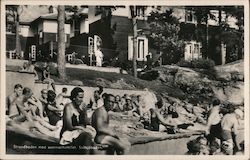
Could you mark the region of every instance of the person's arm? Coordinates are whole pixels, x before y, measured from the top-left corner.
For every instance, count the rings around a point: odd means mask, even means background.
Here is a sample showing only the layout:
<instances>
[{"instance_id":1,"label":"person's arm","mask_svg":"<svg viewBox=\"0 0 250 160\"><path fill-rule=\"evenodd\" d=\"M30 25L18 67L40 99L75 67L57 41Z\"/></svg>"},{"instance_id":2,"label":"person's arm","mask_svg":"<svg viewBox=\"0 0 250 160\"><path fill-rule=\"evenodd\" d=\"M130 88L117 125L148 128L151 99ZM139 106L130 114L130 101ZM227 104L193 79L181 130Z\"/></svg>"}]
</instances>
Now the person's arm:
<instances>
[{"instance_id":1,"label":"person's arm","mask_svg":"<svg viewBox=\"0 0 250 160\"><path fill-rule=\"evenodd\" d=\"M46 69L45 71L44 69L43 74L44 79L48 78L46 75Z\"/></svg>"},{"instance_id":2,"label":"person's arm","mask_svg":"<svg viewBox=\"0 0 250 160\"><path fill-rule=\"evenodd\" d=\"M236 118L233 125L233 133L235 134L234 138L235 138L235 142L237 150L240 150L241 146L240 148L240 143L238 138L235 137L240 133L239 132L238 130L239 128L238 120Z\"/></svg>"},{"instance_id":3,"label":"person's arm","mask_svg":"<svg viewBox=\"0 0 250 160\"><path fill-rule=\"evenodd\" d=\"M215 108L212 108L207 121L207 125L205 126L207 126L207 130L209 130L216 115L216 112Z\"/></svg>"},{"instance_id":4,"label":"person's arm","mask_svg":"<svg viewBox=\"0 0 250 160\"><path fill-rule=\"evenodd\" d=\"M21 113L22 114L25 116L28 121L32 121L32 119L25 110L24 107L25 109L24 104L25 103L17 101L16 104L17 107Z\"/></svg>"},{"instance_id":5,"label":"person's arm","mask_svg":"<svg viewBox=\"0 0 250 160\"><path fill-rule=\"evenodd\" d=\"M61 111L63 110L59 109L56 107L50 104L48 104L47 108L52 111Z\"/></svg>"}]
</instances>

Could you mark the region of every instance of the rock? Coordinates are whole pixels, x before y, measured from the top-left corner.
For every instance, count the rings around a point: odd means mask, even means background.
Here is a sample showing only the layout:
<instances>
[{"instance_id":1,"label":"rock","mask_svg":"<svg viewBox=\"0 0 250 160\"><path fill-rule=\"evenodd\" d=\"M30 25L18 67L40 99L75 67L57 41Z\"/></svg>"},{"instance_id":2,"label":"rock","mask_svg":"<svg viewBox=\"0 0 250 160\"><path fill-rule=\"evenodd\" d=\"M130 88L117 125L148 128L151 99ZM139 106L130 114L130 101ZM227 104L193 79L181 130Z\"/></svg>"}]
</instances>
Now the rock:
<instances>
[{"instance_id":1,"label":"rock","mask_svg":"<svg viewBox=\"0 0 250 160\"><path fill-rule=\"evenodd\" d=\"M69 83L76 86L83 86L83 82L78 80L73 80Z\"/></svg>"},{"instance_id":2,"label":"rock","mask_svg":"<svg viewBox=\"0 0 250 160\"><path fill-rule=\"evenodd\" d=\"M123 79L121 79L117 80L115 83L111 83L110 86L111 88L124 89L124 88L129 89L135 89L136 87L134 85L126 83Z\"/></svg>"},{"instance_id":3,"label":"rock","mask_svg":"<svg viewBox=\"0 0 250 160\"><path fill-rule=\"evenodd\" d=\"M111 83L111 82L105 79L101 78L99 78L95 79L96 82L95 83L100 86L102 86L106 88L110 87Z\"/></svg>"},{"instance_id":4,"label":"rock","mask_svg":"<svg viewBox=\"0 0 250 160\"><path fill-rule=\"evenodd\" d=\"M236 83L229 83L225 86L218 87L212 86L213 91L215 96L216 97L222 101L226 101L234 104L237 105L243 104L244 100L244 82L238 82Z\"/></svg>"},{"instance_id":5,"label":"rock","mask_svg":"<svg viewBox=\"0 0 250 160\"><path fill-rule=\"evenodd\" d=\"M244 75L243 75L238 72L232 72L231 75L232 78L231 79L235 81L244 81Z\"/></svg>"},{"instance_id":6,"label":"rock","mask_svg":"<svg viewBox=\"0 0 250 160\"><path fill-rule=\"evenodd\" d=\"M151 70L149 71L148 71L141 73L140 78L144 80L150 80L148 81L156 80L159 76L159 72L156 70Z\"/></svg>"},{"instance_id":7,"label":"rock","mask_svg":"<svg viewBox=\"0 0 250 160\"><path fill-rule=\"evenodd\" d=\"M231 73L225 72L220 72L216 74L216 79L220 81L229 82L231 79Z\"/></svg>"},{"instance_id":8,"label":"rock","mask_svg":"<svg viewBox=\"0 0 250 160\"><path fill-rule=\"evenodd\" d=\"M196 72L192 70L182 69L180 69L175 75L175 83L178 84L182 84L186 85L184 84L189 85L191 83L198 82L196 81L200 80L200 75Z\"/></svg>"}]
</instances>

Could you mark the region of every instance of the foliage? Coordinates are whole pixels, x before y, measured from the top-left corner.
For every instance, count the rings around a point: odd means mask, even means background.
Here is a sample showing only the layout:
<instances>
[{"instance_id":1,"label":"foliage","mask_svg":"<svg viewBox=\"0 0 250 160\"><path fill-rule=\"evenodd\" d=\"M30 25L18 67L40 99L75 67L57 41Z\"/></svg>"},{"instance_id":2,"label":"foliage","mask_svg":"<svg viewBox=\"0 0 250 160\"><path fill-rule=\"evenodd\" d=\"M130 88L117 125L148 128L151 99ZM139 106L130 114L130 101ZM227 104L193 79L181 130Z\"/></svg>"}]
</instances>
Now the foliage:
<instances>
[{"instance_id":1,"label":"foliage","mask_svg":"<svg viewBox=\"0 0 250 160\"><path fill-rule=\"evenodd\" d=\"M178 59L183 55L184 51L184 41L180 40L178 34L180 30L179 22L177 18L172 15L173 11L171 10L166 10L165 12L161 12L160 9L156 9L156 10L151 12L149 18L148 16L148 21L150 29L149 30L149 40L152 41L152 47L163 53L162 55L163 61L165 64L169 64L178 62Z\"/></svg>"},{"instance_id":2,"label":"foliage","mask_svg":"<svg viewBox=\"0 0 250 160\"><path fill-rule=\"evenodd\" d=\"M183 67L193 68L206 69L213 69L215 65L214 61L210 59L197 59L189 61L183 59L177 63L178 66Z\"/></svg>"}]
</instances>

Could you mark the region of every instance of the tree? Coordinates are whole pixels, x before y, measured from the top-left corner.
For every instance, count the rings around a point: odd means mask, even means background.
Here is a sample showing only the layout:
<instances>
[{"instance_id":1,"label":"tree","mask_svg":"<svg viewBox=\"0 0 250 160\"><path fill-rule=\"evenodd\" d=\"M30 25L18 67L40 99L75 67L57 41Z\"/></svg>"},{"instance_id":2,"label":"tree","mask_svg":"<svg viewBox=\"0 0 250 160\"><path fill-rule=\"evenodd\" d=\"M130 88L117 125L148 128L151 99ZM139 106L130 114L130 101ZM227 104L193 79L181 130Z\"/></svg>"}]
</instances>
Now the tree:
<instances>
[{"instance_id":1,"label":"tree","mask_svg":"<svg viewBox=\"0 0 250 160\"><path fill-rule=\"evenodd\" d=\"M16 50L16 54L18 58L21 58L21 45L19 32L20 28L19 26L20 20L20 16L23 10L23 6L17 5L7 5L6 8L7 12L6 17L8 23L8 16L12 17L14 23L15 33L15 41L16 47L15 45Z\"/></svg>"},{"instance_id":2,"label":"tree","mask_svg":"<svg viewBox=\"0 0 250 160\"><path fill-rule=\"evenodd\" d=\"M195 16L196 16L197 22L196 35L196 39L199 41L204 42L202 43L206 45L202 48L203 57L206 58L210 58L209 55L208 50L209 52L209 27L208 20L210 19L214 20L216 19L215 15L213 15L210 11L215 8L211 7L205 6L204 7L190 6L188 7L185 8L192 11L193 11ZM206 27L205 36L205 38L203 38L204 36L202 28L202 23L205 23Z\"/></svg>"},{"instance_id":3,"label":"tree","mask_svg":"<svg viewBox=\"0 0 250 160\"><path fill-rule=\"evenodd\" d=\"M242 6L224 6L223 9L225 11L226 15L226 22L230 19L229 18L233 17L237 20L236 24L238 27L238 29L231 29L227 23L224 24L223 26L224 30L223 39L227 40L229 47L233 48L237 53L233 54L237 56L235 60L244 58L244 7ZM232 41L236 42L234 46L230 45ZM229 57L230 57L230 55L226 55ZM231 61L230 59L229 61ZM228 36L229 35L231 36Z\"/></svg>"},{"instance_id":4,"label":"tree","mask_svg":"<svg viewBox=\"0 0 250 160\"><path fill-rule=\"evenodd\" d=\"M65 23L65 6L59 5L58 8L58 16L57 20L58 28L58 51L57 60L58 70L59 78L63 80L64 81L66 80L66 76L65 61L65 31L64 27Z\"/></svg>"},{"instance_id":5,"label":"tree","mask_svg":"<svg viewBox=\"0 0 250 160\"><path fill-rule=\"evenodd\" d=\"M157 9L151 12L149 18L148 16L149 28L150 26L148 37L149 35L149 40L152 41L153 47L157 50L162 53L162 55L163 63L168 64L176 63L183 57L184 51L184 45L185 47L184 41L179 38L178 34L180 30L179 22L177 18L172 15L173 11L170 9L171 10L166 10L162 12L160 8L158 7Z\"/></svg>"},{"instance_id":6,"label":"tree","mask_svg":"<svg viewBox=\"0 0 250 160\"><path fill-rule=\"evenodd\" d=\"M137 25L136 12L135 14L136 10L136 6L130 6L130 10L132 19L133 31L133 36L134 34L133 39L133 74L136 79L137 77Z\"/></svg>"}]
</instances>

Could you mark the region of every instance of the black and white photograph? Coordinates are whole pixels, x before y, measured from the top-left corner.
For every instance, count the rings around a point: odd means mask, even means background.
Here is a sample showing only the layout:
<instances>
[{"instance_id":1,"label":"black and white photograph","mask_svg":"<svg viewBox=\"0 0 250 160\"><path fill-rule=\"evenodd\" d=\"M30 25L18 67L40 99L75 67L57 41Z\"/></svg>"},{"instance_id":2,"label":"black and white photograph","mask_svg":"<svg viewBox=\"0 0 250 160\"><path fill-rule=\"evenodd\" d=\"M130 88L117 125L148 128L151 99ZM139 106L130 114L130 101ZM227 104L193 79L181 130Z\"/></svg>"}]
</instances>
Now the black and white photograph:
<instances>
[{"instance_id":1,"label":"black and white photograph","mask_svg":"<svg viewBox=\"0 0 250 160\"><path fill-rule=\"evenodd\" d=\"M3 126L1 129L2 143L4 149L3 158L33 155L41 157L50 155L65 156L104 155L120 155L127 156L138 155L143 156L148 155L202 157L208 156L212 158L224 156L233 157L237 159L249 158L249 79L249 39L248 27L249 14L248 1L243 0L238 3L221 3L217 4L197 3L167 3L161 2L141 3L130 1L123 3L109 1L105 3L93 3L82 1L75 3L62 1L35 3L20 3L5 0L1 2L1 43L1 114Z\"/></svg>"}]
</instances>

